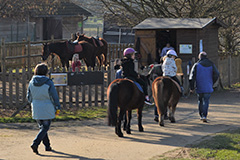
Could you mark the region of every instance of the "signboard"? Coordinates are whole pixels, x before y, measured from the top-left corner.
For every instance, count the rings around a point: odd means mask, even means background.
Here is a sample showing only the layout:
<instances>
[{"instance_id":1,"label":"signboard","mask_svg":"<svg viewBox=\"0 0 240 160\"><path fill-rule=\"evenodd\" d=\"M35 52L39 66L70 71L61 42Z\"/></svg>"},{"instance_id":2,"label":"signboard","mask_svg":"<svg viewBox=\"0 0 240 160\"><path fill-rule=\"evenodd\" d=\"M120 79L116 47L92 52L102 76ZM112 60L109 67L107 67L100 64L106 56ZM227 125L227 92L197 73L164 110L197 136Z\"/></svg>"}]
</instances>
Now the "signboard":
<instances>
[{"instance_id":1,"label":"signboard","mask_svg":"<svg viewBox=\"0 0 240 160\"><path fill-rule=\"evenodd\" d=\"M69 72L67 76L68 76L68 85L98 85L103 84L104 79L104 75L103 72L97 71L93 71L95 72Z\"/></svg>"},{"instance_id":2,"label":"signboard","mask_svg":"<svg viewBox=\"0 0 240 160\"><path fill-rule=\"evenodd\" d=\"M180 54L192 54L192 44L180 44L179 46Z\"/></svg>"},{"instance_id":3,"label":"signboard","mask_svg":"<svg viewBox=\"0 0 240 160\"><path fill-rule=\"evenodd\" d=\"M54 86L67 86L67 81L68 81L67 77L67 73L51 73L51 75L50 76L54 84Z\"/></svg>"}]
</instances>

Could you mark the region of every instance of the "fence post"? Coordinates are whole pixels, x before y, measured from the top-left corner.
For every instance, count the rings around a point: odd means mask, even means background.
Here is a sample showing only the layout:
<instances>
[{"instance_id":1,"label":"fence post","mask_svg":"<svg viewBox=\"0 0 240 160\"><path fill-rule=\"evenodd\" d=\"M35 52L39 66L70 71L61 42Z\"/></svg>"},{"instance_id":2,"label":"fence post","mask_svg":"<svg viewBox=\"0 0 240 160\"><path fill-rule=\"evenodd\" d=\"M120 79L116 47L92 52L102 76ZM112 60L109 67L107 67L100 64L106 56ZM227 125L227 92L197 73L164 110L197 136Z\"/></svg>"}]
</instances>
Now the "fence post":
<instances>
[{"instance_id":1,"label":"fence post","mask_svg":"<svg viewBox=\"0 0 240 160\"><path fill-rule=\"evenodd\" d=\"M19 82L20 79L19 68L16 68L15 78L15 82L16 86L15 85L16 91L16 98L15 96L16 100L15 98L16 106L16 108L19 108L20 99L19 101L20 95L20 86L19 88L20 84L19 86L20 80Z\"/></svg>"},{"instance_id":2,"label":"fence post","mask_svg":"<svg viewBox=\"0 0 240 160\"><path fill-rule=\"evenodd\" d=\"M88 85L88 106L92 106L92 85ZM88 67L88 72L93 72L93 71L91 67Z\"/></svg>"},{"instance_id":3,"label":"fence post","mask_svg":"<svg viewBox=\"0 0 240 160\"><path fill-rule=\"evenodd\" d=\"M52 61L51 66L54 70L54 65L55 67L54 62L54 55L52 53ZM55 42L54 41L54 35L51 35L51 43Z\"/></svg>"},{"instance_id":4,"label":"fence post","mask_svg":"<svg viewBox=\"0 0 240 160\"><path fill-rule=\"evenodd\" d=\"M98 85L95 85L95 106L98 106L98 93L99 95L98 90ZM95 65L94 70L94 71L98 71L98 69Z\"/></svg>"},{"instance_id":5,"label":"fence post","mask_svg":"<svg viewBox=\"0 0 240 160\"><path fill-rule=\"evenodd\" d=\"M27 61L28 67L28 71L29 73L31 69L31 65L30 54L30 49L31 45L30 41L30 37L28 35L27 40Z\"/></svg>"},{"instance_id":6,"label":"fence post","mask_svg":"<svg viewBox=\"0 0 240 160\"><path fill-rule=\"evenodd\" d=\"M6 56L5 49L5 40L6 39L2 38L1 49L1 56L2 60L1 58L2 62L1 60L2 77L2 95L3 93L2 100L2 106L5 107L6 105L6 98L7 100L6 93L6 73L5 58L5 54Z\"/></svg>"},{"instance_id":7,"label":"fence post","mask_svg":"<svg viewBox=\"0 0 240 160\"><path fill-rule=\"evenodd\" d=\"M105 96L104 88L105 82L104 84L105 80L104 82L104 75L103 78L103 84L101 86L101 106L104 106L104 94ZM102 66L101 68L101 72L103 72L103 74L106 72ZM108 84L107 85L108 87Z\"/></svg>"},{"instance_id":8,"label":"fence post","mask_svg":"<svg viewBox=\"0 0 240 160\"><path fill-rule=\"evenodd\" d=\"M109 85L115 78L114 64L114 60L113 58L110 62L110 79L108 80L110 80L108 84Z\"/></svg>"}]
</instances>

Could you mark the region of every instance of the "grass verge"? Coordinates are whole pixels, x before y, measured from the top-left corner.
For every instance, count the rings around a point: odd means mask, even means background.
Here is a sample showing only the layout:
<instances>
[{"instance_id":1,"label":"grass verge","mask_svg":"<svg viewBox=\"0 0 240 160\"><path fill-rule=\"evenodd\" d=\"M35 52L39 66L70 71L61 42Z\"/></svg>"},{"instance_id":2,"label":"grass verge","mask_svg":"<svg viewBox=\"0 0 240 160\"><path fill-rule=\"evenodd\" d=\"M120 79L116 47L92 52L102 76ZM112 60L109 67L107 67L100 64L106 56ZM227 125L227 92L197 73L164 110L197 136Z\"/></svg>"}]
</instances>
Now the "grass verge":
<instances>
[{"instance_id":1,"label":"grass verge","mask_svg":"<svg viewBox=\"0 0 240 160\"><path fill-rule=\"evenodd\" d=\"M228 131L223 133L218 133L212 137L208 137L204 140L196 144L190 145L184 148L179 149L165 153L164 155L155 157L150 160L208 160L206 159L213 160L235 160L240 159L240 128L237 129L232 131Z\"/></svg>"},{"instance_id":2,"label":"grass verge","mask_svg":"<svg viewBox=\"0 0 240 160\"><path fill-rule=\"evenodd\" d=\"M60 111L60 114L52 121L59 121L76 120L81 120L97 118L102 118L107 116L107 107L105 106L103 107L92 107L81 109L64 109ZM17 123L30 122L34 122L36 121L32 119L31 112L29 111L22 111L14 117L4 116L5 117L0 117L0 123Z\"/></svg>"}]
</instances>

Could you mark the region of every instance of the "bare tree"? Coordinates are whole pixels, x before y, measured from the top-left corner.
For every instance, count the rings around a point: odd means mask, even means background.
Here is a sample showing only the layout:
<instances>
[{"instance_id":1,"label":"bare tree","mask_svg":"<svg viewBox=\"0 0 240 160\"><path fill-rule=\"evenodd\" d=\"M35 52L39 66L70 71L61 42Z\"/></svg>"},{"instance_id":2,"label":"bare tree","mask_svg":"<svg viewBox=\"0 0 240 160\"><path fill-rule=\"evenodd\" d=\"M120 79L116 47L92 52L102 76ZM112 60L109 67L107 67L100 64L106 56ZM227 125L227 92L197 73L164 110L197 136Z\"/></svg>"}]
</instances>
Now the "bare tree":
<instances>
[{"instance_id":1,"label":"bare tree","mask_svg":"<svg viewBox=\"0 0 240 160\"><path fill-rule=\"evenodd\" d=\"M240 32L240 0L98 0L103 3L110 13L118 18L114 18L115 21L118 21L128 25L129 26L133 26L137 24L145 19L149 17L166 18L204 18L217 17L221 19L228 25L227 29L221 30L220 35L221 50L227 50L229 54L237 54L239 49L240 42L239 38Z\"/></svg>"},{"instance_id":2,"label":"bare tree","mask_svg":"<svg viewBox=\"0 0 240 160\"><path fill-rule=\"evenodd\" d=\"M12 18L20 20L26 20L26 19L29 15L30 14L42 14L40 13L49 14L53 14L56 10L57 6L60 4L58 0L0 0L0 18Z\"/></svg>"}]
</instances>

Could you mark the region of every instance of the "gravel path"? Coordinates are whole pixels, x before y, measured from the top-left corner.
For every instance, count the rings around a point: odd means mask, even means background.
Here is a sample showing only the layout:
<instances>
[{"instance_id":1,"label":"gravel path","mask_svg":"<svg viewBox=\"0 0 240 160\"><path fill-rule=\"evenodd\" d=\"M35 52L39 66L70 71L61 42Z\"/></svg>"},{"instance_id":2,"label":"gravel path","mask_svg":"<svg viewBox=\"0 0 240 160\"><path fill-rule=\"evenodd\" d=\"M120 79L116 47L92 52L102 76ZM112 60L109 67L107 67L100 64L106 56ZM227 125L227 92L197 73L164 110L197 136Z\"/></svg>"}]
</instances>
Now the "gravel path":
<instances>
[{"instance_id":1,"label":"gravel path","mask_svg":"<svg viewBox=\"0 0 240 160\"><path fill-rule=\"evenodd\" d=\"M165 127L160 127L157 123L153 121L153 108L145 108L143 116L143 122L144 132L138 132L136 114L133 113L132 130L132 134L128 135L124 132L124 138L117 137L114 132L114 128L106 125L107 124L106 119L102 119L82 121L53 122L50 129L49 135L54 152L46 152L42 143L39 147L40 155L35 155L30 148L32 142L38 131L37 124L33 123L16 124L0 124L0 160L34 160L32 159L70 160L145 160L155 156L160 155L168 151L181 147L199 140L205 136L218 132L233 128L240 127L240 89L237 89L229 91L217 92L213 94L210 100L209 117L209 123L204 123L199 120L197 105L197 99L196 95L192 95L187 99L181 99L176 112L176 123L165 122Z\"/></svg>"}]
</instances>

